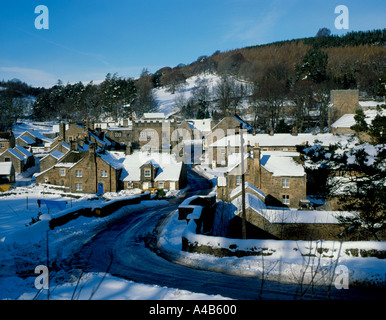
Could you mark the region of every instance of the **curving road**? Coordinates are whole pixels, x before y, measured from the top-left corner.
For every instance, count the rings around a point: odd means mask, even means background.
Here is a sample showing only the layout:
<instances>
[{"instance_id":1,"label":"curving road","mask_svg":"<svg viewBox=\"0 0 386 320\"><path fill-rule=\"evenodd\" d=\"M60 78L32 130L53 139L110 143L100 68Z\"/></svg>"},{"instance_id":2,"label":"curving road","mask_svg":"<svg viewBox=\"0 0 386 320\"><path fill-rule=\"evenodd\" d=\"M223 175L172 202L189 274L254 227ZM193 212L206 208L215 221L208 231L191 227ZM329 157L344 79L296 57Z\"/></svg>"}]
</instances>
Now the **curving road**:
<instances>
[{"instance_id":1,"label":"curving road","mask_svg":"<svg viewBox=\"0 0 386 320\"><path fill-rule=\"evenodd\" d=\"M264 283L262 295L260 297L261 280L252 278L246 278L208 271L199 270L175 264L161 257L150 249L155 236L154 231L158 224L162 224L163 220L170 214L175 211L183 199L173 199L166 205L155 208L136 211L122 218L98 234L88 243L82 249L72 262L73 267L82 268L86 271L103 272L107 271L114 275L141 283L152 284L213 295L219 294L225 297L244 300L261 299L283 299L288 300L299 299L299 286L266 281ZM365 291L352 289L339 291L333 288L331 294L332 299L355 299L374 298L372 291ZM208 181L190 171L189 178L191 189L187 196L200 193L205 194L209 186ZM307 293L304 299L327 299L327 288L321 287Z\"/></svg>"}]
</instances>

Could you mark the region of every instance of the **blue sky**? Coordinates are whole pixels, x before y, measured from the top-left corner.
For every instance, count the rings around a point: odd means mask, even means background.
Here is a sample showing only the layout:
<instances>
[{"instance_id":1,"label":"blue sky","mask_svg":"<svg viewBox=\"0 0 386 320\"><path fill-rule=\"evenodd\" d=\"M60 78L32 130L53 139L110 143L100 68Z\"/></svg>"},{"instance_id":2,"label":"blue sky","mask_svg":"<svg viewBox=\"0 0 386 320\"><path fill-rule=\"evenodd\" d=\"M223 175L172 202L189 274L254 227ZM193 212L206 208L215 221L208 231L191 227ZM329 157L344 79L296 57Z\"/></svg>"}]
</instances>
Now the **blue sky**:
<instances>
[{"instance_id":1,"label":"blue sky","mask_svg":"<svg viewBox=\"0 0 386 320\"><path fill-rule=\"evenodd\" d=\"M52 86L60 79L65 83L78 81L103 80L107 73L117 73L121 77L137 77L144 67L152 73L165 66L173 67L181 63L191 63L202 55L210 55L217 50L223 51L282 40L314 36L320 27L327 27L335 34L342 34L351 31L385 28L386 14L386 5L384 0L351 1L347 0L264 0L108 0L2 0L0 8L0 79L6 80L16 78L35 86ZM337 16L334 12L337 5L345 5L349 10L349 30L337 30L334 25ZM49 30L35 29L35 19L39 16L34 12L37 5L45 5L49 11Z\"/></svg>"}]
</instances>

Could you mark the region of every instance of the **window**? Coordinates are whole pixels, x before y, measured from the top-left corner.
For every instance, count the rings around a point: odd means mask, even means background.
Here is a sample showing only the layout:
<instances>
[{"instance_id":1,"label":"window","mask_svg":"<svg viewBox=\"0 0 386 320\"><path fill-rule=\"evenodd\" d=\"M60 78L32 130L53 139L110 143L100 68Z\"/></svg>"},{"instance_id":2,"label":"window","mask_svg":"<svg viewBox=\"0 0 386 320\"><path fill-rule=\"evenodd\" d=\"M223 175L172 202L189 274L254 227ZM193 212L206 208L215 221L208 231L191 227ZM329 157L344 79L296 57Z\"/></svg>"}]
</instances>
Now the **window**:
<instances>
[{"instance_id":1,"label":"window","mask_svg":"<svg viewBox=\"0 0 386 320\"><path fill-rule=\"evenodd\" d=\"M4 143L0 143L0 147L1 149L5 148L5 144Z\"/></svg>"},{"instance_id":2,"label":"window","mask_svg":"<svg viewBox=\"0 0 386 320\"><path fill-rule=\"evenodd\" d=\"M240 176L236 176L236 185L241 185L242 181L242 177Z\"/></svg>"},{"instance_id":3,"label":"window","mask_svg":"<svg viewBox=\"0 0 386 320\"><path fill-rule=\"evenodd\" d=\"M140 138L142 138L146 139L146 132L145 131L141 131L140 134Z\"/></svg>"},{"instance_id":4,"label":"window","mask_svg":"<svg viewBox=\"0 0 386 320\"><path fill-rule=\"evenodd\" d=\"M11 162L11 158L7 157L5 157L4 161L7 162Z\"/></svg>"},{"instance_id":5,"label":"window","mask_svg":"<svg viewBox=\"0 0 386 320\"><path fill-rule=\"evenodd\" d=\"M148 178L151 177L151 169L145 169L144 172L144 177Z\"/></svg>"},{"instance_id":6,"label":"window","mask_svg":"<svg viewBox=\"0 0 386 320\"><path fill-rule=\"evenodd\" d=\"M132 189L134 187L133 182L127 182L127 187L128 189Z\"/></svg>"},{"instance_id":7,"label":"window","mask_svg":"<svg viewBox=\"0 0 386 320\"><path fill-rule=\"evenodd\" d=\"M75 175L76 177L81 178L82 176L82 170L76 170Z\"/></svg>"},{"instance_id":8,"label":"window","mask_svg":"<svg viewBox=\"0 0 386 320\"><path fill-rule=\"evenodd\" d=\"M122 133L120 132L115 132L115 137L118 138L122 136Z\"/></svg>"},{"instance_id":9,"label":"window","mask_svg":"<svg viewBox=\"0 0 386 320\"><path fill-rule=\"evenodd\" d=\"M282 195L282 203L287 205L290 204L290 196L288 195Z\"/></svg>"},{"instance_id":10,"label":"window","mask_svg":"<svg viewBox=\"0 0 386 320\"><path fill-rule=\"evenodd\" d=\"M158 184L158 188L161 189L165 188L164 187L164 182L159 182Z\"/></svg>"},{"instance_id":11,"label":"window","mask_svg":"<svg viewBox=\"0 0 386 320\"><path fill-rule=\"evenodd\" d=\"M60 171L60 176L62 176L62 177L66 175L66 172L64 168L61 168Z\"/></svg>"},{"instance_id":12,"label":"window","mask_svg":"<svg viewBox=\"0 0 386 320\"><path fill-rule=\"evenodd\" d=\"M108 175L107 170L101 170L101 177L108 177Z\"/></svg>"},{"instance_id":13,"label":"window","mask_svg":"<svg viewBox=\"0 0 386 320\"><path fill-rule=\"evenodd\" d=\"M221 148L220 150L221 154L225 154L226 153L226 149L225 148Z\"/></svg>"},{"instance_id":14,"label":"window","mask_svg":"<svg viewBox=\"0 0 386 320\"><path fill-rule=\"evenodd\" d=\"M83 191L83 187L82 183L76 183L75 186L75 190L78 191Z\"/></svg>"},{"instance_id":15,"label":"window","mask_svg":"<svg viewBox=\"0 0 386 320\"><path fill-rule=\"evenodd\" d=\"M290 186L290 179L286 178L283 178L282 181L282 187L285 188L289 188Z\"/></svg>"}]
</instances>

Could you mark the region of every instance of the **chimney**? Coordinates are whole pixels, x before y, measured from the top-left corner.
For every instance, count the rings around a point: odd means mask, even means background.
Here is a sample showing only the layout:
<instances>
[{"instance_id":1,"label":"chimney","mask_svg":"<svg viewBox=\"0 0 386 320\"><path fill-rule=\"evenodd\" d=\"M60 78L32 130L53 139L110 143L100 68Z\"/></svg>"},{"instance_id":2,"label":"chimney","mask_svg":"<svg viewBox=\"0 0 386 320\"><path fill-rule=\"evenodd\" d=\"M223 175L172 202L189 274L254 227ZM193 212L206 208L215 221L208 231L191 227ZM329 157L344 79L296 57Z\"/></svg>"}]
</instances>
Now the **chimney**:
<instances>
[{"instance_id":1,"label":"chimney","mask_svg":"<svg viewBox=\"0 0 386 320\"><path fill-rule=\"evenodd\" d=\"M87 120L83 120L82 126L83 130L88 130L88 121Z\"/></svg>"},{"instance_id":2,"label":"chimney","mask_svg":"<svg viewBox=\"0 0 386 320\"><path fill-rule=\"evenodd\" d=\"M312 135L316 135L316 129L314 128L312 132Z\"/></svg>"},{"instance_id":3,"label":"chimney","mask_svg":"<svg viewBox=\"0 0 386 320\"><path fill-rule=\"evenodd\" d=\"M62 141L63 143L63 141L60 137L59 135L58 142L58 151L59 151L63 153L62 149L63 151Z\"/></svg>"},{"instance_id":4,"label":"chimney","mask_svg":"<svg viewBox=\"0 0 386 320\"><path fill-rule=\"evenodd\" d=\"M129 126L128 123L129 123L128 119L124 119L123 122L123 127L128 127Z\"/></svg>"},{"instance_id":5,"label":"chimney","mask_svg":"<svg viewBox=\"0 0 386 320\"><path fill-rule=\"evenodd\" d=\"M96 145L95 143L90 141L89 146L89 154L90 162L92 163L96 163Z\"/></svg>"},{"instance_id":6,"label":"chimney","mask_svg":"<svg viewBox=\"0 0 386 320\"><path fill-rule=\"evenodd\" d=\"M95 143L90 141L89 146L89 151L90 155L91 153L95 153L96 151L96 147Z\"/></svg>"},{"instance_id":7,"label":"chimney","mask_svg":"<svg viewBox=\"0 0 386 320\"><path fill-rule=\"evenodd\" d=\"M248 155L252 155L252 147L250 143L250 141L248 141L247 146L247 153Z\"/></svg>"},{"instance_id":8,"label":"chimney","mask_svg":"<svg viewBox=\"0 0 386 320\"><path fill-rule=\"evenodd\" d=\"M76 151L78 150L77 143L75 140L70 140L70 151Z\"/></svg>"},{"instance_id":9,"label":"chimney","mask_svg":"<svg viewBox=\"0 0 386 320\"><path fill-rule=\"evenodd\" d=\"M129 142L126 144L125 155L131 155L132 153L132 146L131 142Z\"/></svg>"},{"instance_id":10,"label":"chimney","mask_svg":"<svg viewBox=\"0 0 386 320\"><path fill-rule=\"evenodd\" d=\"M270 134L268 135L273 136L274 135L274 131L273 127L271 127Z\"/></svg>"},{"instance_id":11,"label":"chimney","mask_svg":"<svg viewBox=\"0 0 386 320\"><path fill-rule=\"evenodd\" d=\"M65 136L66 128L66 123L65 125L64 121L60 121L59 128L59 138L64 141L66 140L66 134Z\"/></svg>"}]
</instances>

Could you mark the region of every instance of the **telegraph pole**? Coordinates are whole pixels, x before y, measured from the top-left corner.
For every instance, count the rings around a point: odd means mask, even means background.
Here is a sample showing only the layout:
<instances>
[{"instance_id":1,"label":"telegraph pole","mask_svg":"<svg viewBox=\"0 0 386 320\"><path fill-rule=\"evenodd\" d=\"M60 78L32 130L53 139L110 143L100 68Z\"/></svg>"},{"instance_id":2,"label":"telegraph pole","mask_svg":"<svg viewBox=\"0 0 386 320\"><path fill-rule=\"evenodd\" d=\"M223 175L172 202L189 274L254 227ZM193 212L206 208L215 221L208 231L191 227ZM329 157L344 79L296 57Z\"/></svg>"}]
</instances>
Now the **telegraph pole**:
<instances>
[{"instance_id":1,"label":"telegraph pole","mask_svg":"<svg viewBox=\"0 0 386 320\"><path fill-rule=\"evenodd\" d=\"M244 157L244 150L243 129L243 125L244 124L240 123L240 138L241 158L241 163L242 191L242 238L245 239L247 238L246 223L246 219L245 198L245 178Z\"/></svg>"}]
</instances>

